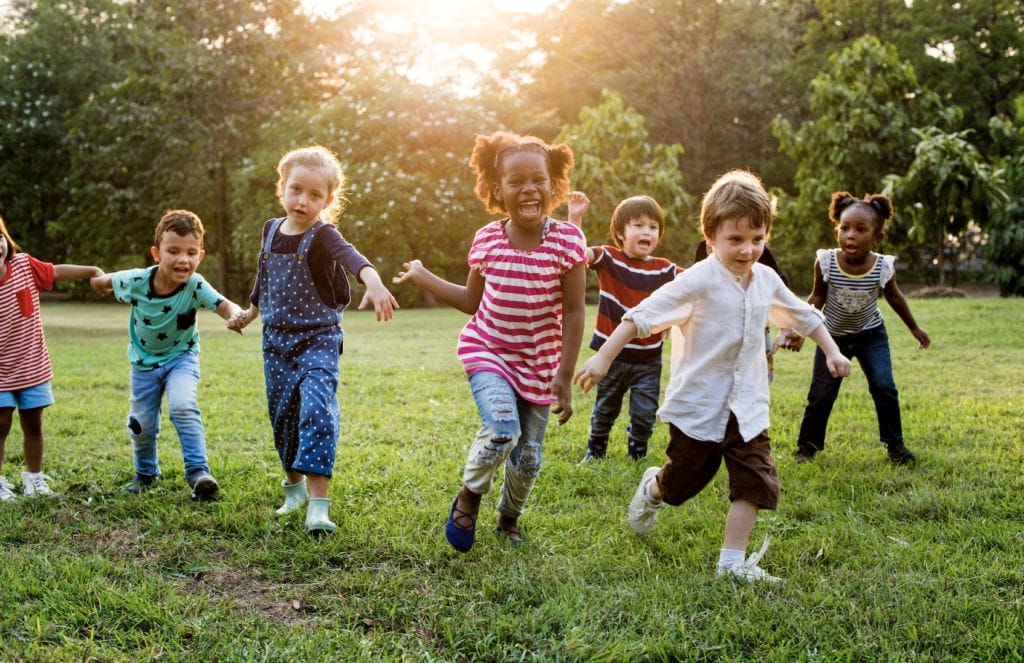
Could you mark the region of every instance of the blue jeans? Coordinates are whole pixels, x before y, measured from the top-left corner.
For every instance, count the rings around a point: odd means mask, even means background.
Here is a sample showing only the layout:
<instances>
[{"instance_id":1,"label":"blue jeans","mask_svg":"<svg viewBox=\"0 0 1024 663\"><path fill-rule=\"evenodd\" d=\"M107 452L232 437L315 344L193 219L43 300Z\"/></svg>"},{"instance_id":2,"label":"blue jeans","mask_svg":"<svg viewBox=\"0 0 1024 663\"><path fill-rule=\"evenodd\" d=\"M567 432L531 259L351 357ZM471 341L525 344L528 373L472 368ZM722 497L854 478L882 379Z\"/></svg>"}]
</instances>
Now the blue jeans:
<instances>
[{"instance_id":1,"label":"blue jeans","mask_svg":"<svg viewBox=\"0 0 1024 663\"><path fill-rule=\"evenodd\" d=\"M630 424L627 429L628 439L628 451L630 458L637 459L646 456L649 442L653 432L659 400L662 366L662 362L636 363L614 360L607 374L598 384L596 398L591 418L588 450L594 457L604 457L607 451L609 435L622 406L622 402L626 392L630 392L629 406Z\"/></svg>"},{"instance_id":2,"label":"blue jeans","mask_svg":"<svg viewBox=\"0 0 1024 663\"><path fill-rule=\"evenodd\" d=\"M493 372L478 372L469 376L469 382L483 423L471 446L463 475L463 484L476 495L490 492L498 465L505 464L505 476L497 509L502 514L515 518L521 514L541 468L542 456L542 443L551 406L534 404L519 396L505 378Z\"/></svg>"},{"instance_id":3,"label":"blue jeans","mask_svg":"<svg viewBox=\"0 0 1024 663\"><path fill-rule=\"evenodd\" d=\"M843 355L851 359L856 358L865 374L876 411L880 440L884 445L902 444L903 440L898 391L894 381L887 333L884 324L874 328L853 334L833 337ZM815 354L812 380L797 443L798 448L819 451L823 449L828 421L842 382L842 378L833 378L829 372L824 354L819 348Z\"/></svg>"},{"instance_id":4,"label":"blue jeans","mask_svg":"<svg viewBox=\"0 0 1024 663\"><path fill-rule=\"evenodd\" d=\"M160 475L157 453L157 438L160 430L161 402L166 392L169 418L177 430L183 458L186 478L199 471L209 472L205 444L205 433L197 400L197 388L200 376L198 356L187 351L161 367L150 370L131 369L131 399L127 424L133 446L135 470L140 476L155 477Z\"/></svg>"}]
</instances>

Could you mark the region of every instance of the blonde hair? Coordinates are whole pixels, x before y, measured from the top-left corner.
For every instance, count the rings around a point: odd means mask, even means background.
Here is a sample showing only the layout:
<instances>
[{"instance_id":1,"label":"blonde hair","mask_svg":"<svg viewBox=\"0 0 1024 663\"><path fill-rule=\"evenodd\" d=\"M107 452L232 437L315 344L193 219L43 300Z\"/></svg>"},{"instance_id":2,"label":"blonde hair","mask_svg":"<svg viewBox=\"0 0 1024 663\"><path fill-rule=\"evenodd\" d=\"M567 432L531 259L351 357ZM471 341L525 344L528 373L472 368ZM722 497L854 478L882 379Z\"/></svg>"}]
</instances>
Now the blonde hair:
<instances>
[{"instance_id":1,"label":"blonde hair","mask_svg":"<svg viewBox=\"0 0 1024 663\"><path fill-rule=\"evenodd\" d=\"M346 182L339 160L333 152L321 145L311 145L306 147L291 150L282 157L277 166L279 177L276 186L276 193L279 199L283 198L285 184L292 170L297 166L320 172L327 179L328 195L332 197L332 202L322 211L321 220L335 225L346 201L342 192Z\"/></svg>"},{"instance_id":2,"label":"blonde hair","mask_svg":"<svg viewBox=\"0 0 1024 663\"><path fill-rule=\"evenodd\" d=\"M752 228L764 228L766 236L770 233L771 225L776 213L776 199L766 191L759 177L753 173L743 170L732 170L719 177L703 197L700 215L701 230L706 238L712 238L722 223L730 219L747 219Z\"/></svg>"},{"instance_id":3,"label":"blonde hair","mask_svg":"<svg viewBox=\"0 0 1024 663\"><path fill-rule=\"evenodd\" d=\"M1 215L0 218L0 233L6 240L9 248L7 252L6 261L8 262L12 259L14 254L20 251L20 247L14 241L6 227L5 223Z\"/></svg>"}]
</instances>

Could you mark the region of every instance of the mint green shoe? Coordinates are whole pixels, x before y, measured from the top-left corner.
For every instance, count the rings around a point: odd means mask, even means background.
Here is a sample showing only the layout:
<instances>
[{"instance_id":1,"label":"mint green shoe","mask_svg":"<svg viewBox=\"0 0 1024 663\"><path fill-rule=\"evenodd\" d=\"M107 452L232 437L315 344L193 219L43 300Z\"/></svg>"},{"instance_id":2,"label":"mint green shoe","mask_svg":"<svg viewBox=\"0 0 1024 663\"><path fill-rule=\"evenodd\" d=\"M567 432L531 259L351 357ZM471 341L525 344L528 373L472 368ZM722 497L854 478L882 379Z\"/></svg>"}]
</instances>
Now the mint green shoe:
<instances>
[{"instance_id":1,"label":"mint green shoe","mask_svg":"<svg viewBox=\"0 0 1024 663\"><path fill-rule=\"evenodd\" d=\"M328 512L330 504L330 500L326 498L310 498L309 500L305 522L305 528L308 534L320 535L333 533L337 528L336 524L331 521L328 516Z\"/></svg>"},{"instance_id":2,"label":"mint green shoe","mask_svg":"<svg viewBox=\"0 0 1024 663\"><path fill-rule=\"evenodd\" d=\"M302 480L296 483L292 484L287 483L287 480L282 480L282 484L285 494L285 501L283 505L275 511L279 515L284 515L292 512L298 509L305 504L308 499L307 481L304 477Z\"/></svg>"}]
</instances>

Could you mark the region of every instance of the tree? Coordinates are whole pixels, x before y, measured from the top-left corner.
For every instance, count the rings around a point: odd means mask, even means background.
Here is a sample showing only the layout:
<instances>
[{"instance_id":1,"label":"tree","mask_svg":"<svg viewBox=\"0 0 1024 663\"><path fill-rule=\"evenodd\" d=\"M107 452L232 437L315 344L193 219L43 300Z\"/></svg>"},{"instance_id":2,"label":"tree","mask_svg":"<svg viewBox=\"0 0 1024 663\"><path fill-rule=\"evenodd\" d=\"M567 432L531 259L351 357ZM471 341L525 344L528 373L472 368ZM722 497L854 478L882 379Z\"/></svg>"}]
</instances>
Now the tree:
<instances>
[{"instance_id":1,"label":"tree","mask_svg":"<svg viewBox=\"0 0 1024 663\"><path fill-rule=\"evenodd\" d=\"M914 151L915 157L905 175L891 175L887 177L884 192L894 198L913 222L909 230L910 237L930 246L932 255L931 263L937 267L939 283L945 284L947 252L951 238L962 234L972 221L984 228L992 212L1006 202L1006 195L1002 188L1002 171L990 167L977 150L967 139L970 130L948 134L933 126L912 130L919 141ZM955 273L957 266L955 261L951 268Z\"/></svg>"},{"instance_id":2,"label":"tree","mask_svg":"<svg viewBox=\"0 0 1024 663\"><path fill-rule=\"evenodd\" d=\"M798 163L795 180L799 194L795 200L788 200L775 239L781 255L805 256L796 273L797 283L805 285L800 274L810 274L814 248L833 243L831 227L825 215L833 191L844 190L859 195L881 191L885 174L905 172L913 159L915 139L912 128L933 125L940 117L938 98L919 87L913 67L899 59L894 47L883 44L873 37L863 37L848 48L830 58L828 69L817 76L812 83L810 108L813 118L795 130L787 119L778 117L772 126L783 151ZM892 239L899 241L901 230L895 223Z\"/></svg>"},{"instance_id":3,"label":"tree","mask_svg":"<svg viewBox=\"0 0 1024 663\"><path fill-rule=\"evenodd\" d=\"M619 93L604 91L600 106L582 108L578 124L565 126L554 141L569 144L575 155L575 166L571 174L573 186L587 193L592 203L584 224L585 234L596 243L607 239L609 221L614 209L622 199L639 194L651 195L665 209L667 226L672 228L658 250L678 262L688 263L699 237L690 218L691 196L683 189L683 179L678 163L684 149L679 145L650 144L645 126L645 118L633 109L625 107Z\"/></svg>"},{"instance_id":4,"label":"tree","mask_svg":"<svg viewBox=\"0 0 1024 663\"><path fill-rule=\"evenodd\" d=\"M1004 171L1005 188L1007 195L1006 203L993 211L986 228L985 258L992 271L991 279L1000 286L1001 295L1024 295L1024 95L1019 95L1016 101L1015 122L1007 118L996 117L991 120L990 127L994 149L1003 156L996 157L996 166Z\"/></svg>"}]
</instances>

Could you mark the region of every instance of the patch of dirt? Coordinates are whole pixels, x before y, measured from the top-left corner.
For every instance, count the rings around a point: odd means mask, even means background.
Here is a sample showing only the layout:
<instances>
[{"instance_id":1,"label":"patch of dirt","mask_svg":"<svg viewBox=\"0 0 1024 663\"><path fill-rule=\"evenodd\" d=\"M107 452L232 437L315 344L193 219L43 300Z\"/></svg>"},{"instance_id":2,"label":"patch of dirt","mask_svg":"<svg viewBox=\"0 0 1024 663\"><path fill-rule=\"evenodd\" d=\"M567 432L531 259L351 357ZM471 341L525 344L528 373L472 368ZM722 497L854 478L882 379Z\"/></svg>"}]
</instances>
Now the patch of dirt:
<instances>
[{"instance_id":1,"label":"patch of dirt","mask_svg":"<svg viewBox=\"0 0 1024 663\"><path fill-rule=\"evenodd\" d=\"M204 593L214 601L228 601L234 610L256 614L275 623L289 625L311 625L313 611L303 601L301 586L269 583L253 570L224 567L220 567L199 574L185 585L187 591Z\"/></svg>"}]
</instances>

